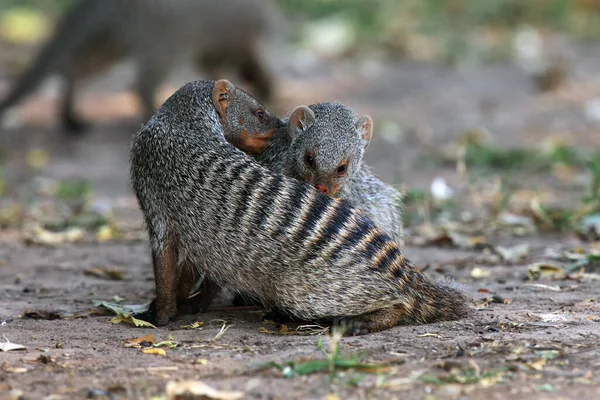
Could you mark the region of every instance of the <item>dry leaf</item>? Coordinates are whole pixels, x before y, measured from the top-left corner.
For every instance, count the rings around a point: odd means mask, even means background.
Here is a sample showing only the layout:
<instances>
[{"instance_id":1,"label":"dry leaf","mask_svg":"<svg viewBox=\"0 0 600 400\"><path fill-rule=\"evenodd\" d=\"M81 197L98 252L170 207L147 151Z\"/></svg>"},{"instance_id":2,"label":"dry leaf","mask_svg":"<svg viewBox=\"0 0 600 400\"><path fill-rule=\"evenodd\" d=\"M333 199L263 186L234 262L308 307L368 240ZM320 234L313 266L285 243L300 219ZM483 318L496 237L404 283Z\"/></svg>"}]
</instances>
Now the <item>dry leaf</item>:
<instances>
[{"instance_id":1,"label":"dry leaf","mask_svg":"<svg viewBox=\"0 0 600 400\"><path fill-rule=\"evenodd\" d=\"M124 275L126 270L120 268L98 267L84 271L84 275L95 276L101 278L112 280L123 280Z\"/></svg>"},{"instance_id":2,"label":"dry leaf","mask_svg":"<svg viewBox=\"0 0 600 400\"><path fill-rule=\"evenodd\" d=\"M166 388L168 399L175 399L182 398L187 395L197 396L201 398L220 400L235 400L244 398L244 392L234 391L223 391L215 389L200 381L193 381L182 381L181 382L173 381L168 382Z\"/></svg>"},{"instance_id":3,"label":"dry leaf","mask_svg":"<svg viewBox=\"0 0 600 400\"><path fill-rule=\"evenodd\" d=\"M48 21L42 13L32 8L15 7L7 10L3 10L2 17L0 24L0 37L4 40L17 44L33 43L43 39L47 34L50 28Z\"/></svg>"},{"instance_id":4,"label":"dry leaf","mask_svg":"<svg viewBox=\"0 0 600 400\"><path fill-rule=\"evenodd\" d=\"M146 354L153 354L162 356L166 356L166 352L164 349L156 348L147 348L142 350L142 352Z\"/></svg>"},{"instance_id":5,"label":"dry leaf","mask_svg":"<svg viewBox=\"0 0 600 400\"><path fill-rule=\"evenodd\" d=\"M99 228L98 229L96 233L96 237L99 242L105 242L111 240L115 236L114 233L115 233L113 227L112 227L108 225L104 225Z\"/></svg>"},{"instance_id":6,"label":"dry leaf","mask_svg":"<svg viewBox=\"0 0 600 400\"><path fill-rule=\"evenodd\" d=\"M119 304L103 301L96 300L92 300L93 305L97 307L103 307L109 310L118 315L121 314L128 314L132 315L144 312L148 310L148 304L134 305L125 305Z\"/></svg>"},{"instance_id":7,"label":"dry leaf","mask_svg":"<svg viewBox=\"0 0 600 400\"><path fill-rule=\"evenodd\" d=\"M470 276L475 279L480 279L489 277L491 275L491 271L487 269L483 269L479 267L476 267L471 271Z\"/></svg>"},{"instance_id":8,"label":"dry leaf","mask_svg":"<svg viewBox=\"0 0 600 400\"><path fill-rule=\"evenodd\" d=\"M156 326L155 326L149 322L139 319L135 318L127 313L123 313L116 316L109 321L114 324L122 323L126 323L138 327L151 327L156 329Z\"/></svg>"},{"instance_id":9,"label":"dry leaf","mask_svg":"<svg viewBox=\"0 0 600 400\"><path fill-rule=\"evenodd\" d=\"M507 247L497 246L495 247L495 251L499 254L504 261L509 262L516 262L527 256L530 252L530 248L529 244L523 244L512 247L506 248Z\"/></svg>"},{"instance_id":10,"label":"dry leaf","mask_svg":"<svg viewBox=\"0 0 600 400\"><path fill-rule=\"evenodd\" d=\"M541 371L546 364L546 359L542 359L535 361L526 363L526 364L528 367L537 371Z\"/></svg>"},{"instance_id":11,"label":"dry leaf","mask_svg":"<svg viewBox=\"0 0 600 400\"><path fill-rule=\"evenodd\" d=\"M417 335L417 337L431 337L442 338L442 335L435 333L424 333L426 334Z\"/></svg>"},{"instance_id":12,"label":"dry leaf","mask_svg":"<svg viewBox=\"0 0 600 400\"><path fill-rule=\"evenodd\" d=\"M62 232L53 232L45 229L40 226L37 226L29 232L27 232L24 239L27 244L35 244L49 246L56 246L65 243L77 242L83 239L85 235L85 230L78 228L71 228Z\"/></svg>"},{"instance_id":13,"label":"dry leaf","mask_svg":"<svg viewBox=\"0 0 600 400\"><path fill-rule=\"evenodd\" d=\"M486 243L485 237L481 235L479 236L471 236L471 237L455 232L451 231L447 233L448 237L452 240L452 243L456 246L460 248L470 249L482 245Z\"/></svg>"},{"instance_id":14,"label":"dry leaf","mask_svg":"<svg viewBox=\"0 0 600 400\"><path fill-rule=\"evenodd\" d=\"M152 334L150 334L143 337L127 340L127 343L132 344L139 344L143 342L147 342L155 345L156 341Z\"/></svg>"},{"instance_id":15,"label":"dry leaf","mask_svg":"<svg viewBox=\"0 0 600 400\"><path fill-rule=\"evenodd\" d=\"M199 321L197 321L189 325L183 325L179 327L182 329L195 329L199 328L203 326L203 322Z\"/></svg>"},{"instance_id":16,"label":"dry leaf","mask_svg":"<svg viewBox=\"0 0 600 400\"><path fill-rule=\"evenodd\" d=\"M12 343L7 339L5 337L6 342L0 343L0 351L9 352L7 351L20 350L26 350L25 346L13 343Z\"/></svg>"},{"instance_id":17,"label":"dry leaf","mask_svg":"<svg viewBox=\"0 0 600 400\"><path fill-rule=\"evenodd\" d=\"M28 166L34 169L41 169L45 167L48 163L49 157L47 152L42 149L31 149L27 154L27 162Z\"/></svg>"},{"instance_id":18,"label":"dry leaf","mask_svg":"<svg viewBox=\"0 0 600 400\"><path fill-rule=\"evenodd\" d=\"M563 279L565 276L565 272L561 267L554 265L546 263L537 263L529 265L527 274L529 280L548 279Z\"/></svg>"}]
</instances>

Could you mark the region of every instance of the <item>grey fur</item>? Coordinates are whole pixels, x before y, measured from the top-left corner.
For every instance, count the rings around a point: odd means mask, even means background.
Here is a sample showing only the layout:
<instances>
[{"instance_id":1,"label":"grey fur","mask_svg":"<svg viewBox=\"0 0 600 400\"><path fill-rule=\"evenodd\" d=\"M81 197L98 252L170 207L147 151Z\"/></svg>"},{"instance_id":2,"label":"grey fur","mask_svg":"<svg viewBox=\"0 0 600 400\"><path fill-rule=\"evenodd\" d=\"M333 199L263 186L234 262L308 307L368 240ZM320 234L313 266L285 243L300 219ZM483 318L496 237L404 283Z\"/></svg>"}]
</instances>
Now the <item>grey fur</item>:
<instances>
[{"instance_id":1,"label":"grey fur","mask_svg":"<svg viewBox=\"0 0 600 400\"><path fill-rule=\"evenodd\" d=\"M137 74L135 86L146 120L154 113L156 104L154 98L158 87L171 70L183 57L191 55L197 64L214 80L223 72L219 69L228 66L235 67L243 79L249 81L264 101L269 101L272 91L272 74L264 59L265 53L261 51L277 41L276 37L281 33L281 16L273 0L80 0L62 19L54 37L48 41L38 57L19 79L10 92L0 103L0 113L16 104L29 94L50 74L58 74L66 80L61 113L65 127L72 132L81 131L86 125L74 112L74 91L81 81L123 58L134 59Z\"/></svg>"},{"instance_id":2,"label":"grey fur","mask_svg":"<svg viewBox=\"0 0 600 400\"><path fill-rule=\"evenodd\" d=\"M370 220L346 202L324 195L306 183L267 170L225 140L230 133L215 121L215 112L211 102L212 82L199 81L186 84L167 100L145 126L133 136L131 147L131 176L133 188L148 226L151 247L156 261L169 245L182 264L193 265L200 275L257 299L268 308L276 308L298 318L311 320L349 318L353 322L364 325L364 329L352 331L358 333L386 329L398 323L422 323L461 317L467 312L466 299L459 291L430 282L403 256L394 242Z\"/></svg>"},{"instance_id":3,"label":"grey fur","mask_svg":"<svg viewBox=\"0 0 600 400\"><path fill-rule=\"evenodd\" d=\"M367 165L363 161L363 155L370 141L362 138L357 124L361 121L351 108L336 102L326 102L307 106L313 112L308 121L302 121L300 128L290 127L278 130L266 151L257 157L260 164L272 170L315 185L321 182L334 182L340 187L337 196L356 206L394 239L399 245L403 247L402 196L400 192L378 179ZM335 176L336 167L345 160L349 160L347 173L342 177ZM306 166L304 157L307 152L311 153L315 160L315 167Z\"/></svg>"}]
</instances>

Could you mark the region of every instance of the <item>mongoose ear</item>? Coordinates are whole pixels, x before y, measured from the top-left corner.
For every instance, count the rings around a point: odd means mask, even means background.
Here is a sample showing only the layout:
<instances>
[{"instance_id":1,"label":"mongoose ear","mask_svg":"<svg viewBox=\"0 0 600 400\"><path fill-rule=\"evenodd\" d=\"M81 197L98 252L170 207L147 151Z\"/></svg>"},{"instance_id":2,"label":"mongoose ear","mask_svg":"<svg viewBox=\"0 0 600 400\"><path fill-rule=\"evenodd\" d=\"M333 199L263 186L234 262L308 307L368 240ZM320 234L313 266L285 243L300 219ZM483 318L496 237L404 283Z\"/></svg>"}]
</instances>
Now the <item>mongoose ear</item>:
<instances>
[{"instance_id":1,"label":"mongoose ear","mask_svg":"<svg viewBox=\"0 0 600 400\"><path fill-rule=\"evenodd\" d=\"M369 145L372 137L373 127L373 123L372 119L369 115L365 115L358 120L356 124L356 128L362 139L364 143L365 150Z\"/></svg>"},{"instance_id":2,"label":"mongoose ear","mask_svg":"<svg viewBox=\"0 0 600 400\"><path fill-rule=\"evenodd\" d=\"M213 105L219 116L222 121L226 119L226 113L229 103L232 99L235 87L231 82L225 79L221 79L215 83L213 90L212 97Z\"/></svg>"},{"instance_id":3,"label":"mongoose ear","mask_svg":"<svg viewBox=\"0 0 600 400\"><path fill-rule=\"evenodd\" d=\"M308 129L314 124L315 120L315 116L313 111L306 106L302 105L296 108L291 114L288 121L288 131L291 137L294 138L298 129Z\"/></svg>"}]
</instances>

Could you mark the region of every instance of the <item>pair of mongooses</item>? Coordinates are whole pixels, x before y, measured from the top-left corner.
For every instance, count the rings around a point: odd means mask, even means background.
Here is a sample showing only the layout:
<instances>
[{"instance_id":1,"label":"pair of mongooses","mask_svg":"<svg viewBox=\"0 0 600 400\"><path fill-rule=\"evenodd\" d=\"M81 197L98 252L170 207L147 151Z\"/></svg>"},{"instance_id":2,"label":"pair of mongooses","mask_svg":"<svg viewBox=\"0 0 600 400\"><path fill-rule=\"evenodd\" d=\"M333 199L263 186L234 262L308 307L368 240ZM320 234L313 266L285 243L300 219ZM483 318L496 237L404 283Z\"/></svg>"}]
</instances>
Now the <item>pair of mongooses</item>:
<instances>
[{"instance_id":1,"label":"pair of mongooses","mask_svg":"<svg viewBox=\"0 0 600 400\"><path fill-rule=\"evenodd\" d=\"M154 268L156 291L153 313L157 325L164 325L177 314L178 305L183 303L198 280L203 278L208 289L225 285L242 294L255 298L268 309L274 309L299 319L340 323L350 328L348 334L362 334L384 330L402 323L425 323L459 318L467 313L466 296L449 282L434 283L421 274L402 254L396 242L350 203L327 195L306 183L266 169L238 148L257 154L264 151L282 122L249 95L225 80L192 82L179 89L133 137L130 152L132 185L147 224ZM214 290L207 290L202 301L207 305Z\"/></svg>"},{"instance_id":2,"label":"pair of mongooses","mask_svg":"<svg viewBox=\"0 0 600 400\"><path fill-rule=\"evenodd\" d=\"M273 0L80 0L61 20L54 35L41 50L37 58L18 80L6 97L0 101L0 114L20 101L34 90L50 74L58 74L65 80L60 115L66 132L79 133L88 125L76 114L74 98L76 88L88 78L104 70L119 60L129 58L133 60L136 70L135 90L146 120L155 112L155 96L159 85L183 57L191 55L199 68L215 78L222 73L221 68L232 67L249 83L263 101L269 101L273 91L274 77L266 62L264 50L273 45L281 33L281 16Z\"/></svg>"},{"instance_id":3,"label":"pair of mongooses","mask_svg":"<svg viewBox=\"0 0 600 400\"><path fill-rule=\"evenodd\" d=\"M400 216L402 204L400 192L379 180L363 162L363 155L370 143L373 131L373 122L368 114L359 118L351 108L337 102L327 102L306 106L299 106L293 111L288 119L287 128L279 130L265 151L255 157L260 164L273 171L310 183L325 194L345 200L359 209L371 219L399 244L403 243L403 224Z\"/></svg>"}]
</instances>

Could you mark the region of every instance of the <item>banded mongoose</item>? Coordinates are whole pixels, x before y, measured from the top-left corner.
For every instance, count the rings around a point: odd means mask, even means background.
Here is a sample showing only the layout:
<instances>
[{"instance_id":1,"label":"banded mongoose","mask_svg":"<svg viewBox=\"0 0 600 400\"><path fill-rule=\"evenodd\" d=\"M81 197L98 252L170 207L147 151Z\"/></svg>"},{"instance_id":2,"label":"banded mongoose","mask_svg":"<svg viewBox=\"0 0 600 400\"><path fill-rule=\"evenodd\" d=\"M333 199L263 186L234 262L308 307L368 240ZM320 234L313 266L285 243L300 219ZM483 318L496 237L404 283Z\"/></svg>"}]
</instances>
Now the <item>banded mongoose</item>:
<instances>
[{"instance_id":1,"label":"banded mongoose","mask_svg":"<svg viewBox=\"0 0 600 400\"><path fill-rule=\"evenodd\" d=\"M369 219L346 202L326 195L305 183L268 170L226 140L222 122L259 117L249 108L245 118L228 112L231 91L208 81L197 81L186 84L164 102L156 113L132 138L130 153L130 170L132 186L147 225L154 267L156 288L155 317L157 325L164 325L178 312L175 288L181 286L180 277L185 276L190 287L194 282L186 271L192 270L221 286L225 285L259 300L261 304L304 320L330 321L350 328L346 333L354 335L384 330L401 323L424 323L461 318L468 312L465 295L450 283L429 281L401 253L396 243Z\"/></svg>"},{"instance_id":2,"label":"banded mongoose","mask_svg":"<svg viewBox=\"0 0 600 400\"><path fill-rule=\"evenodd\" d=\"M270 101L273 90L273 74L266 62L264 50L276 42L281 25L281 17L275 3L270 0L80 0L62 18L53 37L46 43L30 66L18 79L4 99L0 101L0 114L30 94L50 74L60 75L64 80L61 109L60 113L65 132L73 134L82 132L88 125L75 111L74 96L76 88L87 79L123 59L132 58L136 71L135 89L146 121L156 111L155 95L158 87L175 66L186 56L191 56L196 64L213 79L222 74L221 67L232 67L253 86L254 90L263 101Z\"/></svg>"},{"instance_id":3,"label":"banded mongoose","mask_svg":"<svg viewBox=\"0 0 600 400\"><path fill-rule=\"evenodd\" d=\"M336 102L327 102L307 106L299 106L290 115L287 129L278 130L264 153L256 157L260 164L274 171L309 183L325 194L343 199L359 209L401 246L403 246L402 199L401 194L391 186L378 179L363 161L363 156L372 138L373 122L370 116L366 115L359 118L351 108Z\"/></svg>"}]
</instances>

